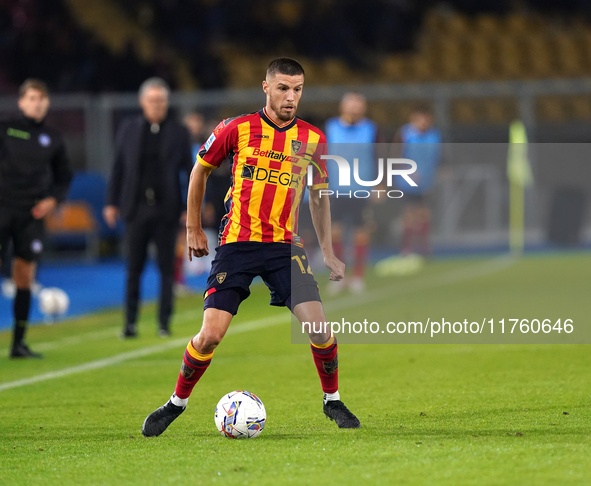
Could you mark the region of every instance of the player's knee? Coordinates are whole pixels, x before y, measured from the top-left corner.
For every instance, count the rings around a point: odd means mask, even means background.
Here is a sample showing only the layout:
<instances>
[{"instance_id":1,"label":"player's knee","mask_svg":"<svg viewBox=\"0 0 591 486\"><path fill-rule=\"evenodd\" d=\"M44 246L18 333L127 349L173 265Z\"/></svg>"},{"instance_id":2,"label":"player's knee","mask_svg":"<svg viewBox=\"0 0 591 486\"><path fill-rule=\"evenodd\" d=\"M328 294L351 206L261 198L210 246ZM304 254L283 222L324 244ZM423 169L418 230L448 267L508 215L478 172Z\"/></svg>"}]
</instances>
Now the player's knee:
<instances>
[{"instance_id":1,"label":"player's knee","mask_svg":"<svg viewBox=\"0 0 591 486\"><path fill-rule=\"evenodd\" d=\"M327 328L326 332L309 332L308 335L310 342L317 345L324 344L331 338L331 333L330 328L331 327Z\"/></svg>"},{"instance_id":2,"label":"player's knee","mask_svg":"<svg viewBox=\"0 0 591 486\"><path fill-rule=\"evenodd\" d=\"M23 276L17 277L16 274L13 277L14 283L17 289L30 289L32 285L32 279Z\"/></svg>"},{"instance_id":3,"label":"player's knee","mask_svg":"<svg viewBox=\"0 0 591 486\"><path fill-rule=\"evenodd\" d=\"M35 264L32 262L28 262L19 258L16 258L14 263L13 270L13 276L14 282L17 288L22 289L27 289L31 288L33 282L35 270Z\"/></svg>"},{"instance_id":4,"label":"player's knee","mask_svg":"<svg viewBox=\"0 0 591 486\"><path fill-rule=\"evenodd\" d=\"M223 338L224 333L214 328L203 328L199 333L193 340L193 344L198 353L204 354L208 354L212 352L221 342Z\"/></svg>"}]
</instances>

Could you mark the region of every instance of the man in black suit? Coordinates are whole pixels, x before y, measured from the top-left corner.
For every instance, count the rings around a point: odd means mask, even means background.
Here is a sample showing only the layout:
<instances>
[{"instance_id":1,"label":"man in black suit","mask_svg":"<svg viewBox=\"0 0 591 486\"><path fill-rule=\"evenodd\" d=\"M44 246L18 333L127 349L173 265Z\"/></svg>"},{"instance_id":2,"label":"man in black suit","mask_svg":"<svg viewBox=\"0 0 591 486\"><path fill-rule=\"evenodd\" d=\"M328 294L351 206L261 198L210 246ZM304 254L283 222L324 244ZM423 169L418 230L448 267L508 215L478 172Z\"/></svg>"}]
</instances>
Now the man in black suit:
<instances>
[{"instance_id":1,"label":"man in black suit","mask_svg":"<svg viewBox=\"0 0 591 486\"><path fill-rule=\"evenodd\" d=\"M168 116L168 104L169 88L165 81L159 78L150 78L141 85L139 92L139 101L144 114L124 120L118 130L116 141L116 157L109 183L106 205L102 213L109 227L115 227L120 216L125 221L128 250L128 267L126 297L126 320L123 336L127 338L137 336L136 326L140 294L140 279L146 260L149 241L153 241L157 249L157 260L161 278L159 309L159 334L164 337L170 336L169 324L173 305L173 293L175 246L179 223L185 210L180 185L180 174L183 170L190 174L193 165L191 147L187 130L175 120Z\"/></svg>"}]
</instances>

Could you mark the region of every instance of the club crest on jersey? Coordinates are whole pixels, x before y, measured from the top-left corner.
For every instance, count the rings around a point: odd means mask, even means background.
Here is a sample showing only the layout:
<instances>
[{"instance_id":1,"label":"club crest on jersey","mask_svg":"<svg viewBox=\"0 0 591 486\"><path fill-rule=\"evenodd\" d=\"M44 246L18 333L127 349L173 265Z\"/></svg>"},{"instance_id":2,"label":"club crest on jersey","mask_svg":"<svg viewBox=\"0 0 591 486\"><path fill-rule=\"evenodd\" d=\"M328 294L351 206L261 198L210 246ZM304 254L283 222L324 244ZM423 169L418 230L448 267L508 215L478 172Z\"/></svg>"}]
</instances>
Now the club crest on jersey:
<instances>
[{"instance_id":1,"label":"club crest on jersey","mask_svg":"<svg viewBox=\"0 0 591 486\"><path fill-rule=\"evenodd\" d=\"M297 154L298 153L302 146L302 142L298 140L292 140L291 142L291 146L293 153Z\"/></svg>"},{"instance_id":2,"label":"club crest on jersey","mask_svg":"<svg viewBox=\"0 0 591 486\"><path fill-rule=\"evenodd\" d=\"M48 147L51 143L51 139L49 135L45 134L40 134L38 138L39 144L44 147Z\"/></svg>"},{"instance_id":3,"label":"club crest on jersey","mask_svg":"<svg viewBox=\"0 0 591 486\"><path fill-rule=\"evenodd\" d=\"M223 283L227 275L226 271L221 273L218 273L216 276L216 280L217 280L219 284Z\"/></svg>"}]
</instances>

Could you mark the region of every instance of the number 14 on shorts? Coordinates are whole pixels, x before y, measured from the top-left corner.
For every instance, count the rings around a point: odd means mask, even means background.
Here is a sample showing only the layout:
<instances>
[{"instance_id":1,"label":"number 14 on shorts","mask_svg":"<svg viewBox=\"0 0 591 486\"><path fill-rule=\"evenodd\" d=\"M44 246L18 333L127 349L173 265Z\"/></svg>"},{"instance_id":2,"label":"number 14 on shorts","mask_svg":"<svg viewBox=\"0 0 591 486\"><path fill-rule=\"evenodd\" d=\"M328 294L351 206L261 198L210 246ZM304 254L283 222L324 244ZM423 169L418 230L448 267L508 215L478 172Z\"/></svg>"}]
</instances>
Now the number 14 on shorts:
<instances>
[{"instance_id":1,"label":"number 14 on shorts","mask_svg":"<svg viewBox=\"0 0 591 486\"><path fill-rule=\"evenodd\" d=\"M312 271L310 266L306 260L306 262L302 261L307 259L305 255L298 256L300 255L295 255L290 258L294 261L296 261L300 269L302 274L306 274L307 273L311 275L312 275Z\"/></svg>"}]
</instances>

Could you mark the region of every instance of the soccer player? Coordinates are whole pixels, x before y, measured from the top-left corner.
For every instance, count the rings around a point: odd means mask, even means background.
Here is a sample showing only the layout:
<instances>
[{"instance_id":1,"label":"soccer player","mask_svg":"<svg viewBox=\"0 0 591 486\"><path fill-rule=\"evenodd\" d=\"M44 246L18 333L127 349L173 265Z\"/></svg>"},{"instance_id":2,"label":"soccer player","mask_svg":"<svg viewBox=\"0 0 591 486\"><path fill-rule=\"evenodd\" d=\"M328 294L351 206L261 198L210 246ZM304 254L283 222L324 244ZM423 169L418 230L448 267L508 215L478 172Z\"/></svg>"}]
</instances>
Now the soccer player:
<instances>
[{"instance_id":1,"label":"soccer player","mask_svg":"<svg viewBox=\"0 0 591 486\"><path fill-rule=\"evenodd\" d=\"M405 255L417 253L427 257L431 251L429 241L431 225L431 212L429 206L429 196L436 182L437 170L441 160L441 135L438 129L433 126L433 117L429 107L419 106L411 113L410 122L402 127L395 136L394 142L401 147L401 157L416 161L417 171L411 176L418 186L412 186L403 179L399 177L398 188L404 192L403 200L406 204L402 217L403 227L401 254Z\"/></svg>"},{"instance_id":2,"label":"soccer player","mask_svg":"<svg viewBox=\"0 0 591 486\"><path fill-rule=\"evenodd\" d=\"M188 195L187 236L189 258L206 256L209 252L206 236L201 225L201 210L207 178L228 156L232 157L232 185L226 197L227 212L220 227L219 243L205 293L204 316L200 332L188 343L174 393L167 403L149 415L143 424L142 433L146 436L158 436L185 410L191 392L211 362L215 349L221 342L241 302L249 296L251 281L260 275L271 292L271 305L288 307L300 322L324 322L325 318L316 282L310 270L301 263L307 259L301 240L297 233L297 216L308 165L312 162L315 168L310 200L310 210L326 266L330 271L330 280L341 280L346 266L334 256L331 240L329 199L321 196L319 190L327 187L326 173L317 167L325 147L325 136L319 129L297 118L296 114L304 83L304 70L297 61L281 57L269 63L263 87L266 97L266 106L258 112L224 120L216 128L201 150L191 176ZM340 400L338 389L338 361L336 341L329 328L324 332L309 334L313 358L319 375L323 392L323 412L342 428L359 428L359 421Z\"/></svg>"},{"instance_id":3,"label":"soccer player","mask_svg":"<svg viewBox=\"0 0 591 486\"><path fill-rule=\"evenodd\" d=\"M14 250L13 278L17 289L14 301L14 328L10 358L41 358L41 355L30 350L24 340L28 322L31 299L31 287L34 281L37 263L42 252L44 229L43 218L66 197L72 175L62 136L58 131L45 125L44 121L50 104L47 87L44 82L36 79L28 79L21 85L18 103L22 116L0 122L0 248L5 247L12 238Z\"/></svg>"}]
</instances>

